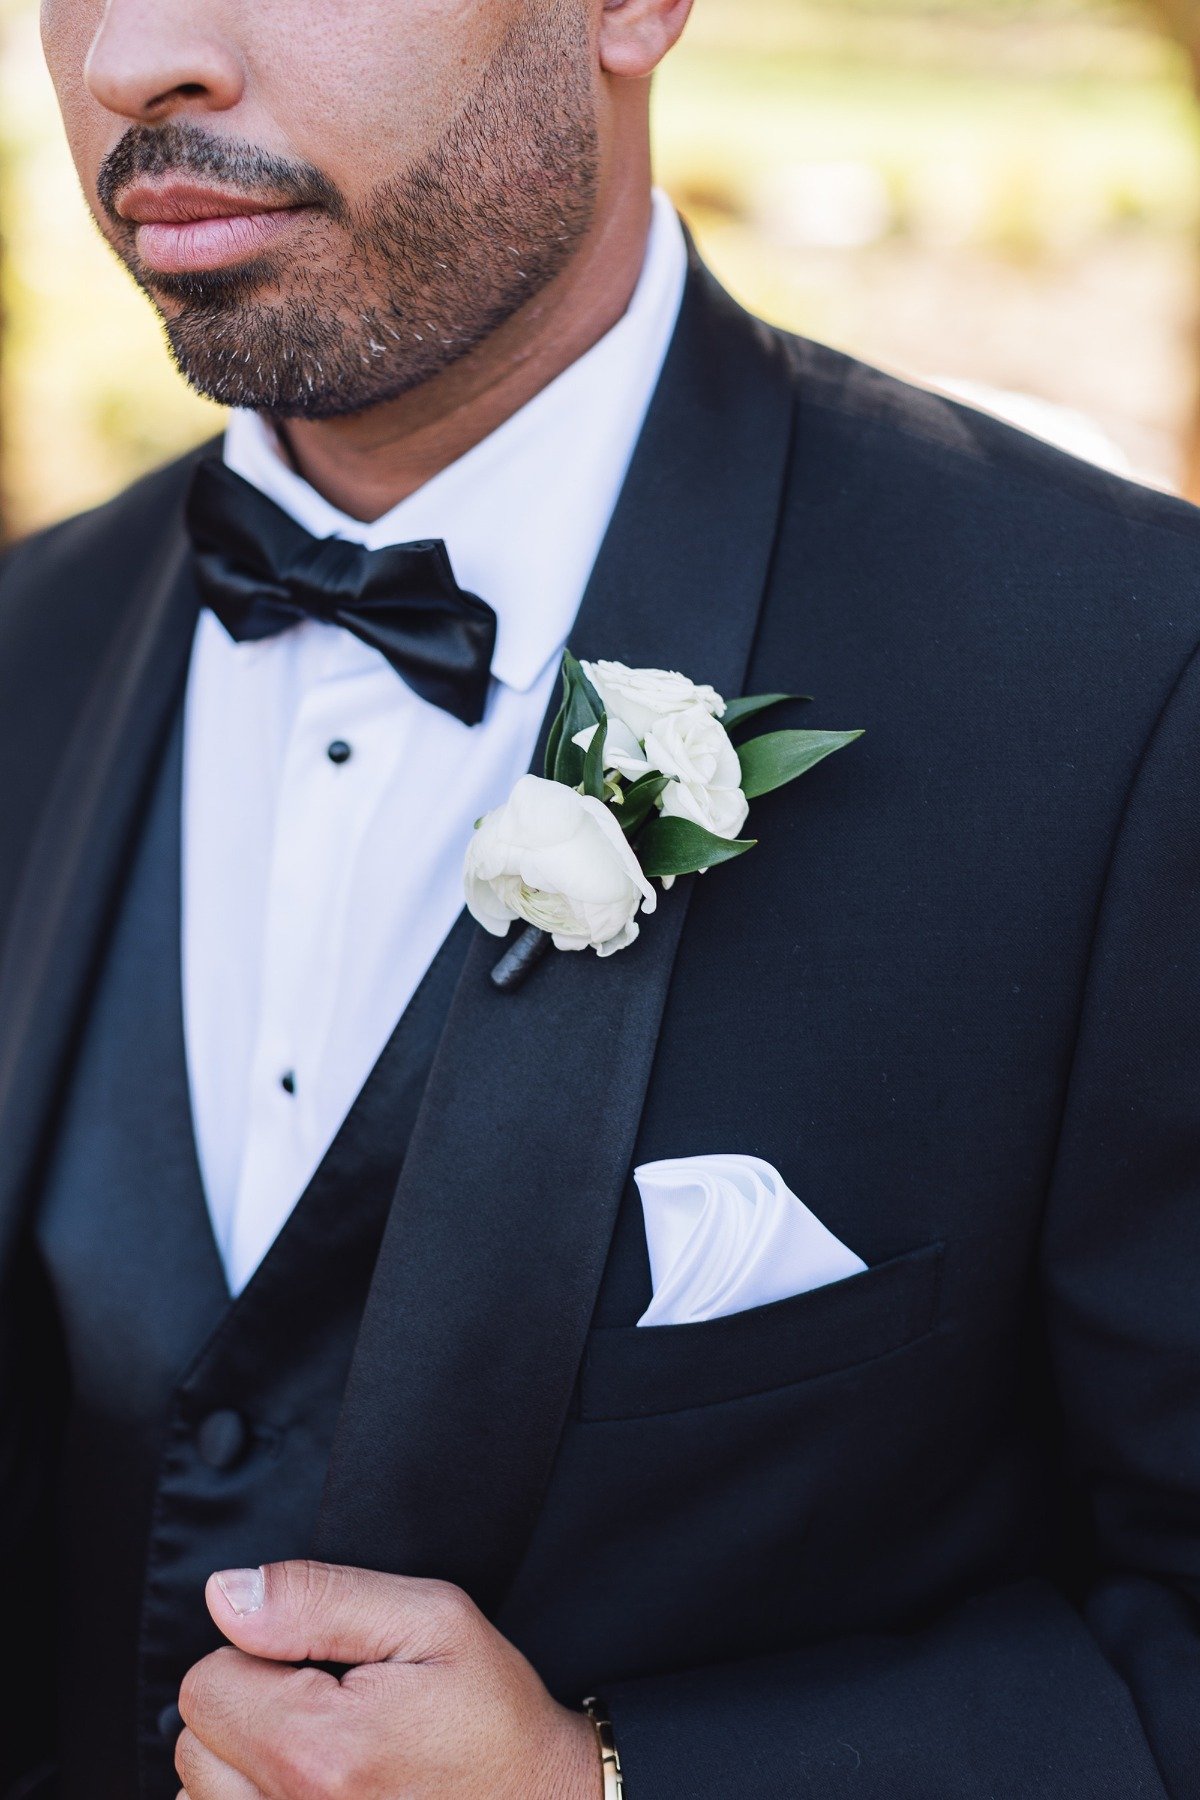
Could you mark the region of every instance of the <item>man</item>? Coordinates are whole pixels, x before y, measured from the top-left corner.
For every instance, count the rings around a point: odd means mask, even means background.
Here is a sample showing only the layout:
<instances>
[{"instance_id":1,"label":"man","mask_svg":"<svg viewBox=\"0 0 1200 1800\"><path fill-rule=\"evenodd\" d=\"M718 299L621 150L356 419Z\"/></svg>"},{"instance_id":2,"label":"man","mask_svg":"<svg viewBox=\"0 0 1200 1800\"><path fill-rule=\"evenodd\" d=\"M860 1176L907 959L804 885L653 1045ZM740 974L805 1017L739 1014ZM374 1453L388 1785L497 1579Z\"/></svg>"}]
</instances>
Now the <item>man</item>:
<instances>
[{"instance_id":1,"label":"man","mask_svg":"<svg viewBox=\"0 0 1200 1800\"><path fill-rule=\"evenodd\" d=\"M618 1791L609 1726L630 1800L811 1795L837 1800L1200 1796L1200 807L1200 526L1187 506L1084 467L993 422L749 321L712 284L649 179L647 83L685 25L688 0L43 0L44 39L80 175L102 229L161 313L183 373L233 410L225 439L10 552L0 571L4 832L0 868L0 1249L4 1318L0 1515L8 1650L1 1757L13 1793L108 1800L491 1796L583 1800ZM755 802L752 855L675 884L621 955L551 952L516 992L492 983L499 946L461 911L466 843L534 760L567 643L579 657L685 672L723 695L790 694L777 722L867 733L800 787ZM757 1197L862 1272L784 1282L677 1323L649 1248L651 1164L695 1185L700 1156L755 1175ZM713 1281L736 1287L742 1193L733 1174L706 1187Z\"/></svg>"}]
</instances>

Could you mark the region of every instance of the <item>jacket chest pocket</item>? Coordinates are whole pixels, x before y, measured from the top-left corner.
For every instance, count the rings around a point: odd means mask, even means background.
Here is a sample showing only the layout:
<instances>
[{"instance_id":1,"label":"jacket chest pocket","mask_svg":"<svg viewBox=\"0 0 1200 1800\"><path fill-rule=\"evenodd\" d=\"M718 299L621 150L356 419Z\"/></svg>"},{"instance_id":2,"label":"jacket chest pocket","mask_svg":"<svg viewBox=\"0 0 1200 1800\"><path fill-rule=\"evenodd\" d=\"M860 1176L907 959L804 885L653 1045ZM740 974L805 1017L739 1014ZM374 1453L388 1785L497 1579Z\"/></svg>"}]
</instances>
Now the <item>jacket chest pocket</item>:
<instances>
[{"instance_id":1,"label":"jacket chest pocket","mask_svg":"<svg viewBox=\"0 0 1200 1800\"><path fill-rule=\"evenodd\" d=\"M734 1401L852 1369L903 1349L927 1335L937 1325L943 1245L934 1244L889 1260L852 1277L778 1302L697 1324L595 1329L590 1335L580 1375L580 1419L594 1422L648 1417Z\"/></svg>"}]
</instances>

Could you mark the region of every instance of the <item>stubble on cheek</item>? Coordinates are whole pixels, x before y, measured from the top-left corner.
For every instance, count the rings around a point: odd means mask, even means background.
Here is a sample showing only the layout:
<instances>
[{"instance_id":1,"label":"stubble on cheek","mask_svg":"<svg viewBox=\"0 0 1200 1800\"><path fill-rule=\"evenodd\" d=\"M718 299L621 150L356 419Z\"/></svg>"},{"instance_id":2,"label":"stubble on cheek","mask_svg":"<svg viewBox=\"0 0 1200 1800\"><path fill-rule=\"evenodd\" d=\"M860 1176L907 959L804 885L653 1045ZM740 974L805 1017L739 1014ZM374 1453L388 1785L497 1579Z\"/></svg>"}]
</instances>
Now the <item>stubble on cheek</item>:
<instances>
[{"instance_id":1,"label":"stubble on cheek","mask_svg":"<svg viewBox=\"0 0 1200 1800\"><path fill-rule=\"evenodd\" d=\"M278 118L298 156L311 158L328 171L354 208L366 208L372 195L399 173L419 167L477 95L489 70L533 19L555 15L563 0L338 0L331 23L320 25L321 14L330 12L328 0L306 0L318 20L313 30L289 31L255 67L255 91L261 91L266 112ZM568 0L576 11L591 0Z\"/></svg>"}]
</instances>

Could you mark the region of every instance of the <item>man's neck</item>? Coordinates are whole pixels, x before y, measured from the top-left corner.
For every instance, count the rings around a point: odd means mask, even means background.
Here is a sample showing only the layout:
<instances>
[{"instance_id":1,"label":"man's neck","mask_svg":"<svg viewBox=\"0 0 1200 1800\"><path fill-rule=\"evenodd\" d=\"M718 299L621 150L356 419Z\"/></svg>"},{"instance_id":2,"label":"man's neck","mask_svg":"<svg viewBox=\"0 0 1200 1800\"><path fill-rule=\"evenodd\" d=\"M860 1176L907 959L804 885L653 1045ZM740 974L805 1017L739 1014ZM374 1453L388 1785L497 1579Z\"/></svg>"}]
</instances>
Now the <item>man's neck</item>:
<instances>
[{"instance_id":1,"label":"man's neck","mask_svg":"<svg viewBox=\"0 0 1200 1800\"><path fill-rule=\"evenodd\" d=\"M604 337L627 311L643 266L650 223L649 185L645 180L603 211L565 272L476 350L420 389L356 416L324 421L291 420L280 429L297 470L327 500L347 515L366 522L379 518L491 434Z\"/></svg>"}]
</instances>

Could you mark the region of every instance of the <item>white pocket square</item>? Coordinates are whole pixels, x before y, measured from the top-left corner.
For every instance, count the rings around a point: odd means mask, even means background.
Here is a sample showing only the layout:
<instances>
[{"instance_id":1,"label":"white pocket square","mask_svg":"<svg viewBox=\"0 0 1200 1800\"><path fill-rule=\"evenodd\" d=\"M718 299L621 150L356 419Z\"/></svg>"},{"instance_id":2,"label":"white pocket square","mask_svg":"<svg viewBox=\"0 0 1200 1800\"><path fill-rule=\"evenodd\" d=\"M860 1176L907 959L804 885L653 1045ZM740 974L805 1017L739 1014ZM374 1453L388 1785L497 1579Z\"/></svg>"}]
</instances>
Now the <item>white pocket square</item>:
<instances>
[{"instance_id":1,"label":"white pocket square","mask_svg":"<svg viewBox=\"0 0 1200 1800\"><path fill-rule=\"evenodd\" d=\"M865 1271L867 1265L833 1235L787 1185L777 1170L759 1158L734 1154L663 1160L638 1167L634 1173L644 1212L654 1297L638 1324L648 1326L694 1323L725 1316L804 1293Z\"/></svg>"}]
</instances>

